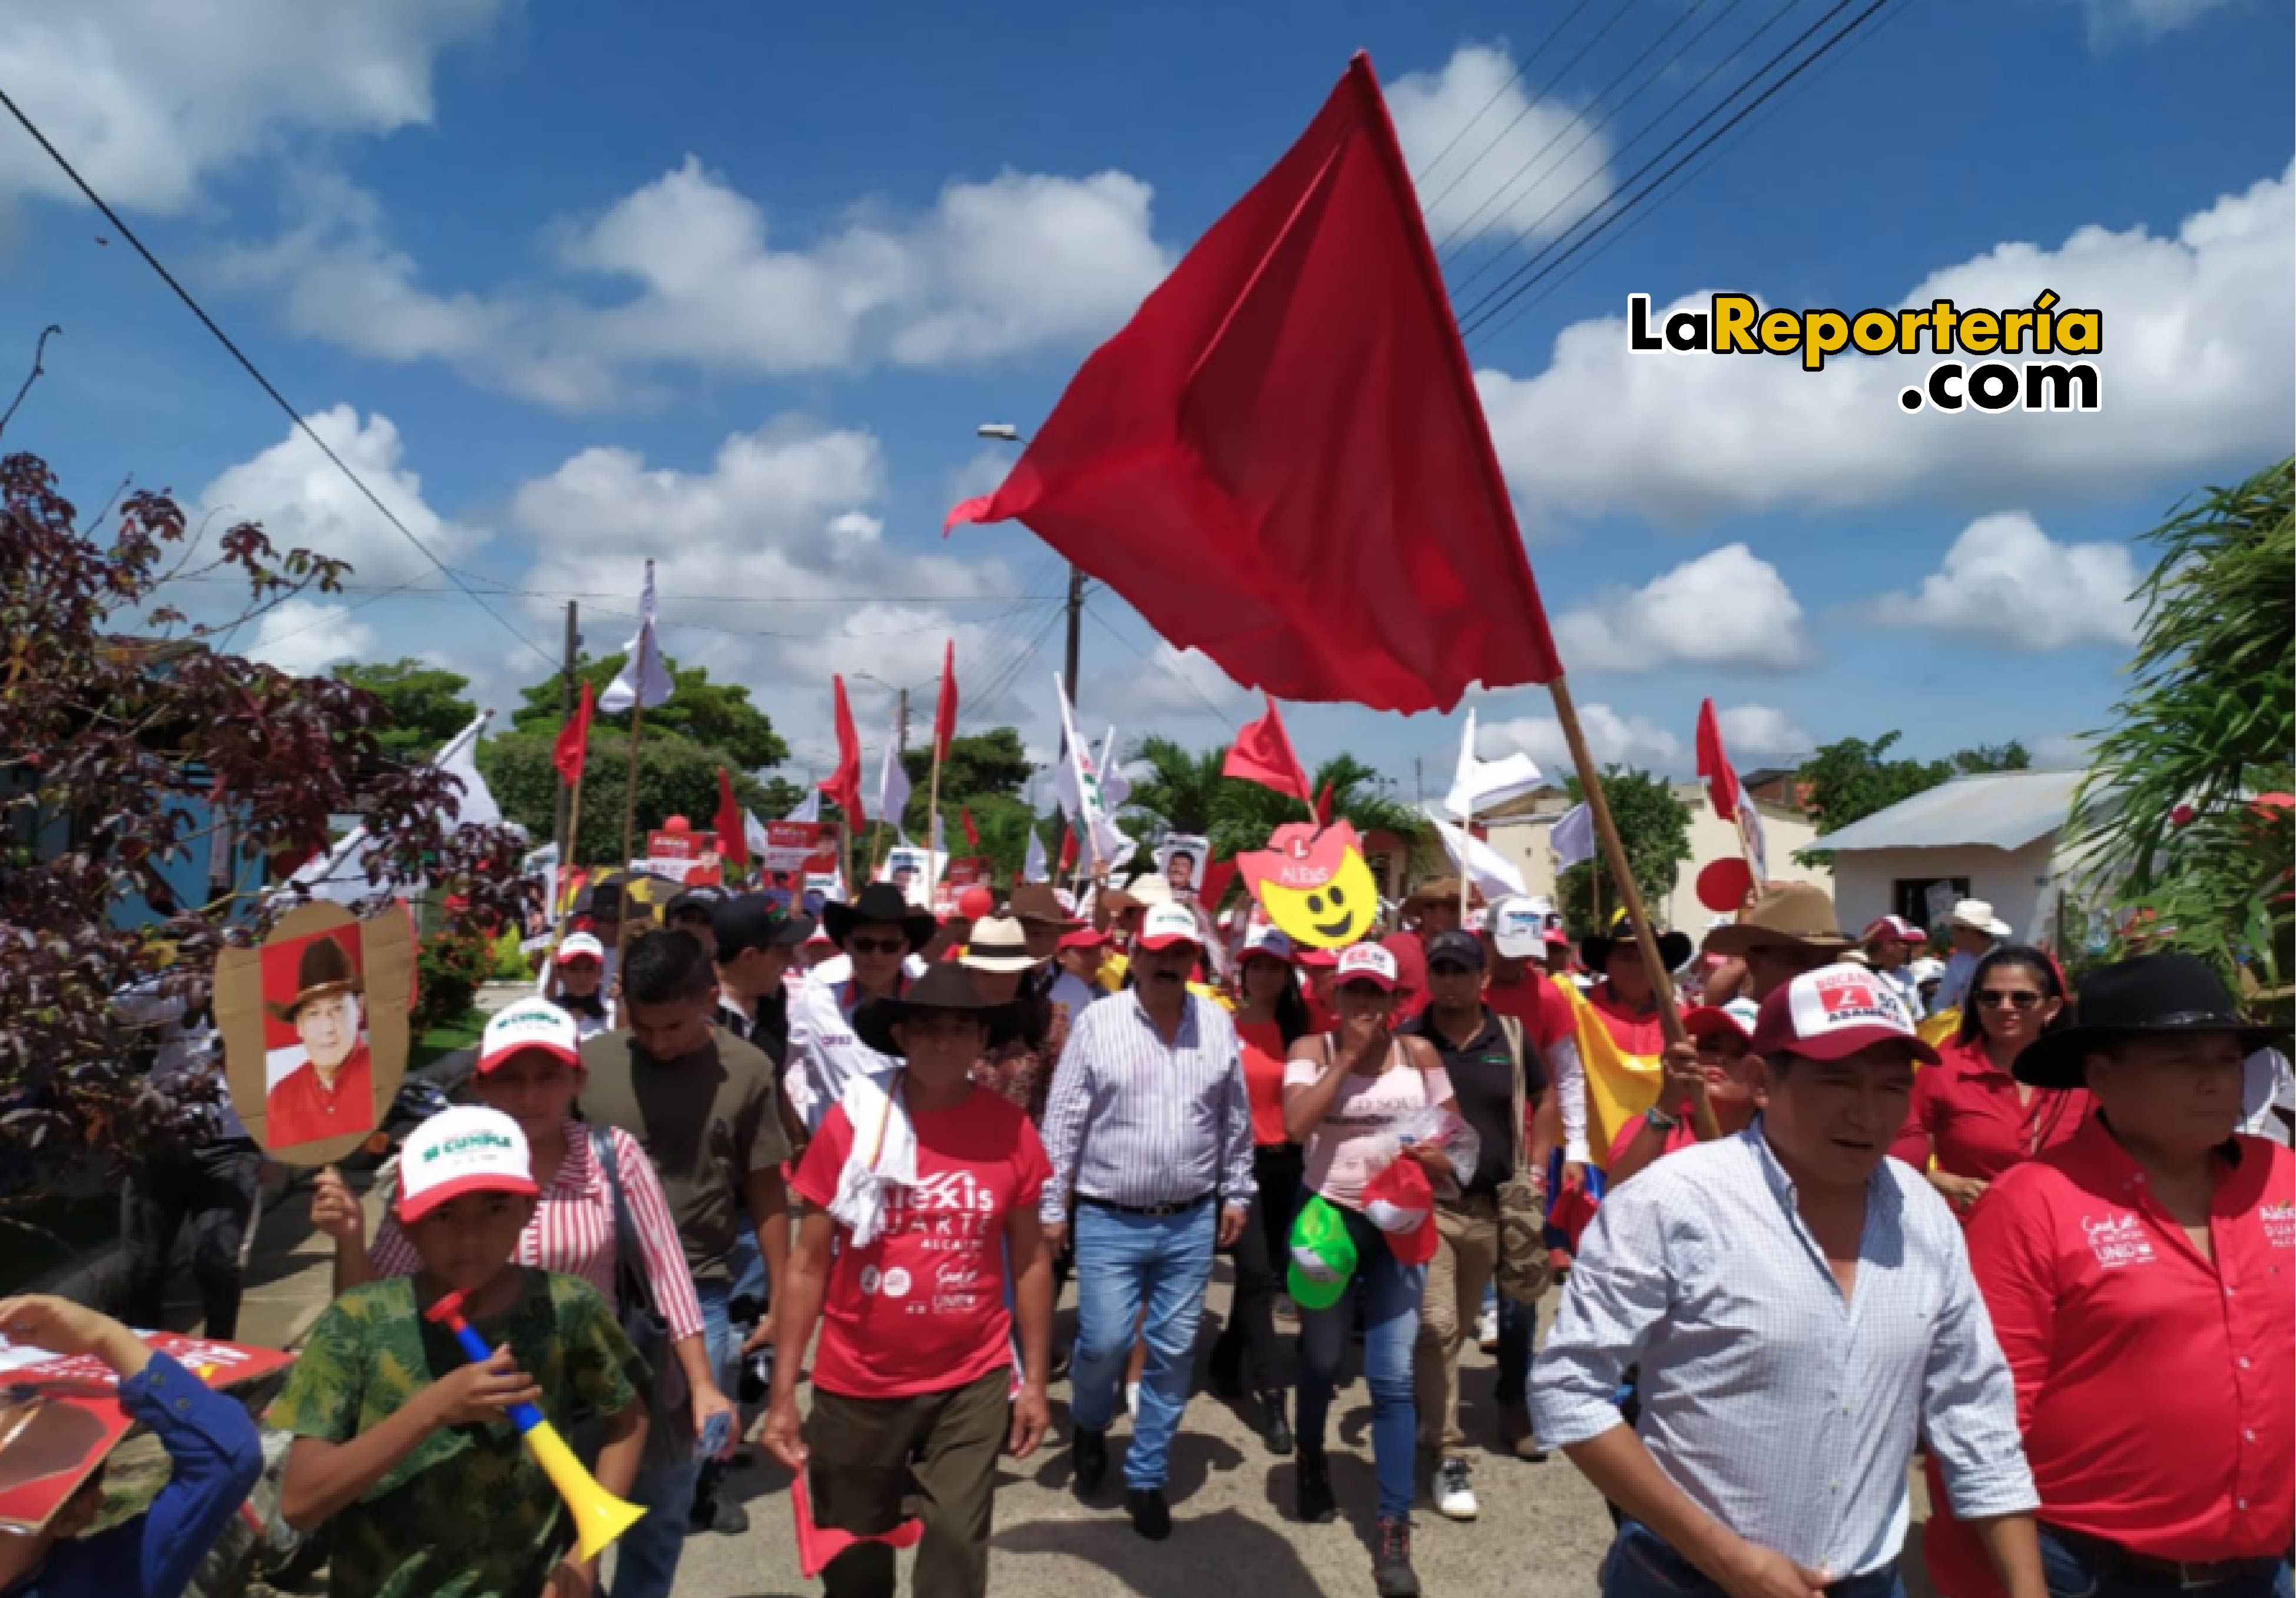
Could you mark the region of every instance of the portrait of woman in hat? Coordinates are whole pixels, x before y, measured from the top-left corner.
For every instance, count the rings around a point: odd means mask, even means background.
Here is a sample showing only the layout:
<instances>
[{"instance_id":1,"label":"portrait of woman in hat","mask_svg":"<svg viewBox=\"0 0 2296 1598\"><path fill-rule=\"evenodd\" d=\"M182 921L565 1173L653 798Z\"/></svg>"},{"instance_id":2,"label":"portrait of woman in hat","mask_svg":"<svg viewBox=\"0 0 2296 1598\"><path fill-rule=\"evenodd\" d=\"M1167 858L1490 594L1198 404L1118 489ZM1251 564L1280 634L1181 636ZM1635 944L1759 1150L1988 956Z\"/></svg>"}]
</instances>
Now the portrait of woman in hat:
<instances>
[{"instance_id":1,"label":"portrait of woman in hat","mask_svg":"<svg viewBox=\"0 0 2296 1598\"><path fill-rule=\"evenodd\" d=\"M363 1005L364 985L353 944L332 932L263 950L266 993L286 992L287 998L266 1002L266 1078L265 1142L275 1149L370 1131L375 1122L372 1066ZM291 970L291 983L275 977Z\"/></svg>"}]
</instances>

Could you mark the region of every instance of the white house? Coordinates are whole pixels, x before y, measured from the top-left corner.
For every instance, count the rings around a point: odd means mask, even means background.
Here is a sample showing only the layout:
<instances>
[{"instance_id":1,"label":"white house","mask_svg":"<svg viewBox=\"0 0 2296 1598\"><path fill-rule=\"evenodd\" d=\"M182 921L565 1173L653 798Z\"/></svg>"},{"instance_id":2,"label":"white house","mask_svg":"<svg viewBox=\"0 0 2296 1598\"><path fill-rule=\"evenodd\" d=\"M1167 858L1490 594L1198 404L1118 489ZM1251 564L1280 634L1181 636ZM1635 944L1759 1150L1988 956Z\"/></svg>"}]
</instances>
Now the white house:
<instances>
[{"instance_id":1,"label":"white house","mask_svg":"<svg viewBox=\"0 0 2296 1598\"><path fill-rule=\"evenodd\" d=\"M1833 880L1837 906L1844 928L1860 928L1882 914L1898 914L1923 926L1934 926L1960 897L1988 901L2021 942L2054 943L2059 899L2074 863L2058 845L2084 772L2062 770L2029 770L1958 777L1858 820L1816 842L1834 853Z\"/></svg>"}]
</instances>

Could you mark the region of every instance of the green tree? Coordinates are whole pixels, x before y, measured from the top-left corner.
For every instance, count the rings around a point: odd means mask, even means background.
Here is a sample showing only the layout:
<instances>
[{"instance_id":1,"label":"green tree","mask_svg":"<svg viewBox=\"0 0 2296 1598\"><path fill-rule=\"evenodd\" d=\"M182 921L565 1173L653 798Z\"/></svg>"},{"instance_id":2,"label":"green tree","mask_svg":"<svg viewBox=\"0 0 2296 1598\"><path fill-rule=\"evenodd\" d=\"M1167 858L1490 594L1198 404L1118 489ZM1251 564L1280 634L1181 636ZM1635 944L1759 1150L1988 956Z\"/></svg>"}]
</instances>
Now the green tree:
<instances>
[{"instance_id":1,"label":"green tree","mask_svg":"<svg viewBox=\"0 0 2296 1598\"><path fill-rule=\"evenodd\" d=\"M2130 688L2116 706L2113 723L2095 736L2091 768L2077 797L2069 839L2087 850L2093 892L2110 892L2112 907L2136 910L2146 949L2177 948L2210 960L2230 982L2243 977L2259 1009L2286 1021L2292 969L2291 811L2285 803L2258 804L2258 795L2296 792L2296 595L2289 576L2296 563L2291 501L2296 459L2284 459L2231 488L2210 488L2143 537L2161 556L2137 592L2144 612Z\"/></svg>"},{"instance_id":2,"label":"green tree","mask_svg":"<svg viewBox=\"0 0 2296 1598\"><path fill-rule=\"evenodd\" d=\"M1657 918L1675 885L1680 867L1691 860L1691 810L1663 777L1612 764L1604 770L1602 785L1645 908ZM1571 867L1562 874L1557 885L1558 903L1567 927L1581 934L1605 927L1621 904L1614 880L1598 851L1596 860ZM1574 803L1584 798L1583 784L1574 771L1565 776L1565 787ZM1599 864L1603 877L1602 912L1598 918L1595 907L1595 872Z\"/></svg>"},{"instance_id":3,"label":"green tree","mask_svg":"<svg viewBox=\"0 0 2296 1598\"><path fill-rule=\"evenodd\" d=\"M650 742L656 731L676 734L693 743L726 753L729 764L748 772L780 765L790 752L767 715L750 703L750 690L742 685L710 681L706 668L683 669L666 655L663 663L674 683L668 700L644 712L644 739ZM521 690L522 704L512 716L514 731L554 737L565 720L561 676L555 673ZM593 660L586 656L577 666L577 678L601 694L623 667L623 653ZM598 714L594 726L627 729L631 717L626 713L617 715Z\"/></svg>"},{"instance_id":4,"label":"green tree","mask_svg":"<svg viewBox=\"0 0 2296 1598\"><path fill-rule=\"evenodd\" d=\"M1136 779L1124 820L1127 830L1140 837L1144 853L1131 865L1144 865L1148 848L1169 832L1209 836L1217 858L1262 848L1277 826L1308 819L1300 802L1258 784L1224 777L1225 746L1193 753L1168 739L1149 737L1132 750L1132 763L1148 768ZM1349 821L1360 833L1383 829L1414 841L1429 833L1423 818L1411 808L1380 794L1378 772L1349 754L1342 754L1319 766L1310 781L1317 795L1330 785L1332 818Z\"/></svg>"},{"instance_id":5,"label":"green tree","mask_svg":"<svg viewBox=\"0 0 2296 1598\"><path fill-rule=\"evenodd\" d=\"M702 830L712 827L718 803L718 771L729 765L724 753L669 731L657 735L649 724L638 754L635 848L643 854L644 833L681 814ZM477 761L506 818L524 826L537 841L553 836L559 780L554 760L554 734L512 732L483 742ZM584 773L577 863L599 867L621 861L628 740L619 730L594 725ZM737 802L763 815L775 814L761 785L741 770L731 771Z\"/></svg>"},{"instance_id":6,"label":"green tree","mask_svg":"<svg viewBox=\"0 0 2296 1598\"><path fill-rule=\"evenodd\" d=\"M2030 753L2017 740L1960 750L1947 759L1926 762L1887 756L1902 734L1895 729L1871 742L1852 737L1821 745L1798 770L1797 778L1808 796L1807 806L1821 836L1841 830L1852 823L1958 776L2030 769ZM1800 851L1795 858L1809 864L1830 865L1833 856L1826 850Z\"/></svg>"},{"instance_id":7,"label":"green tree","mask_svg":"<svg viewBox=\"0 0 2296 1598\"><path fill-rule=\"evenodd\" d=\"M999 727L982 732L953 737L941 772L940 791L945 809L952 800L963 801L986 795L1017 796L1026 788L1033 770L1019 732L1012 727ZM923 746L905 751L901 759L913 787L913 800L917 816L922 816L929 791L931 766L931 749L929 738Z\"/></svg>"},{"instance_id":8,"label":"green tree","mask_svg":"<svg viewBox=\"0 0 2296 1598\"><path fill-rule=\"evenodd\" d=\"M377 743L390 755L409 762L427 760L471 723L478 713L475 704L463 695L470 683L468 678L411 657L390 663L337 664L332 672L334 678L374 696L386 712L386 721L376 731Z\"/></svg>"}]
</instances>

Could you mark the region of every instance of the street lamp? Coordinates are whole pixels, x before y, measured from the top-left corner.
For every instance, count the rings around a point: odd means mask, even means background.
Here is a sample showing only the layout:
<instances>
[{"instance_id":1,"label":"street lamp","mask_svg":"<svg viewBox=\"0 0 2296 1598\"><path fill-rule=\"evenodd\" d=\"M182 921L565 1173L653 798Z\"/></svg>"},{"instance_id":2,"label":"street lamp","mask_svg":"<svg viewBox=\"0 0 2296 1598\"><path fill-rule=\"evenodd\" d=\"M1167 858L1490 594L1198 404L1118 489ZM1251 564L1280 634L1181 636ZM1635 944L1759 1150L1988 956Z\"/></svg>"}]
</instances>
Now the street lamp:
<instances>
[{"instance_id":1,"label":"street lamp","mask_svg":"<svg viewBox=\"0 0 2296 1598\"><path fill-rule=\"evenodd\" d=\"M1078 676L1079 669L1081 606L1084 595L1084 576L1071 561L1067 601L1065 669L1065 688L1071 706L1078 703ZM1023 446L1029 441L1015 424L1009 423L986 423L976 425L976 435L980 438Z\"/></svg>"}]
</instances>

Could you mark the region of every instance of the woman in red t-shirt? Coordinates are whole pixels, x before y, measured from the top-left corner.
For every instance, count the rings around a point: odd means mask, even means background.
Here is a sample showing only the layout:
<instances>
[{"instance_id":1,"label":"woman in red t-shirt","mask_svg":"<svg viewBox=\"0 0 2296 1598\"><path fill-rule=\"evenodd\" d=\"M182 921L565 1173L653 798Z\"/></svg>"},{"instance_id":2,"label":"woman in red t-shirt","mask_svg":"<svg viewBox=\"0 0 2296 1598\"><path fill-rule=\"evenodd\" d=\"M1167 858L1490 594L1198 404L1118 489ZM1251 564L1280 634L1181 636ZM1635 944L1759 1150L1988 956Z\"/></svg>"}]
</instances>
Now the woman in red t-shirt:
<instances>
[{"instance_id":1,"label":"woman in red t-shirt","mask_svg":"<svg viewBox=\"0 0 2296 1598\"><path fill-rule=\"evenodd\" d=\"M2087 1091L2038 1089L2014 1081L2010 1067L2027 1045L2070 1022L2063 981L2049 955L2030 946L2006 945L1984 956L1971 977L1959 1029L1937 1065L1917 1073L1906 1124L1890 1150L1894 1156L1927 1172L1929 1180L1964 1221L1992 1181L2011 1166L2071 1137L2090 1111Z\"/></svg>"},{"instance_id":2,"label":"woman in red t-shirt","mask_svg":"<svg viewBox=\"0 0 2296 1598\"><path fill-rule=\"evenodd\" d=\"M863 1043L906 1061L858 1136L842 1102L830 1109L791 1184L807 1207L776 1311L777 1352L772 1397L759 1440L788 1468L806 1473L816 1523L863 1537L824 1570L830 1590L892 1591L895 1553L879 1538L900 1524L908 1480L916 1480L925 1506L918 1562L944 1578L939 1591L985 1595L995 1479L1000 1448L1026 1459L1046 1432L1053 1281L1037 1216L1038 1198L1053 1172L1037 1133L1021 1108L970 1080L972 1065L1015 1026L1008 1007L989 1006L964 967L939 963L898 997L865 1000L852 1023ZM890 1183L878 1174L891 1116L904 1116L914 1137L914 1182ZM800 1428L794 1390L818 1321L824 1329L812 1364L812 1413ZM1023 1368L1015 1384L1011 1342L1016 1319ZM1006 1260L1013 1262L1013 1312L1005 1307Z\"/></svg>"},{"instance_id":3,"label":"woman in red t-shirt","mask_svg":"<svg viewBox=\"0 0 2296 1598\"><path fill-rule=\"evenodd\" d=\"M1271 927L1253 930L1237 960L1235 1028L1240 1041L1253 1131L1255 1195L1251 1215L1234 1248L1235 1284L1229 1315L1210 1357L1213 1391L1228 1399L1242 1396L1248 1364L1250 1388L1261 1402L1265 1445L1273 1454L1289 1455L1293 1440L1285 1406L1291 1379L1273 1319L1304 1169L1301 1150L1285 1133L1283 1108L1283 1080L1291 1044L1311 1031L1306 1001L1300 990L1289 937Z\"/></svg>"}]
</instances>

